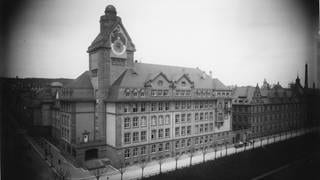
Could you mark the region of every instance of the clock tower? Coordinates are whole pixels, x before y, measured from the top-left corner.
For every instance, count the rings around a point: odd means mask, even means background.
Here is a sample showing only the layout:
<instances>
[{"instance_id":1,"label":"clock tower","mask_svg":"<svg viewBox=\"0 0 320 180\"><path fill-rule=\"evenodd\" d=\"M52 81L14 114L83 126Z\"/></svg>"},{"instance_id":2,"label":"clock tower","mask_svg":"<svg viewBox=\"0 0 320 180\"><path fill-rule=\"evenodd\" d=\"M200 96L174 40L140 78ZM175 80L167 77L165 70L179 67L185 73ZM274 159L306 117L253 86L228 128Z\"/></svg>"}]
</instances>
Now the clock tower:
<instances>
[{"instance_id":1,"label":"clock tower","mask_svg":"<svg viewBox=\"0 0 320 180\"><path fill-rule=\"evenodd\" d=\"M100 32L88 48L87 52L89 53L89 64L90 78L94 91L94 95L96 99L94 126L94 139L98 141L106 141L106 116L105 112L106 110L105 103L108 99L109 88L116 79L127 69L133 66L135 47L130 38L122 23L121 18L117 16L117 12L114 6L108 5L105 10L105 14L100 17Z\"/></svg>"}]
</instances>

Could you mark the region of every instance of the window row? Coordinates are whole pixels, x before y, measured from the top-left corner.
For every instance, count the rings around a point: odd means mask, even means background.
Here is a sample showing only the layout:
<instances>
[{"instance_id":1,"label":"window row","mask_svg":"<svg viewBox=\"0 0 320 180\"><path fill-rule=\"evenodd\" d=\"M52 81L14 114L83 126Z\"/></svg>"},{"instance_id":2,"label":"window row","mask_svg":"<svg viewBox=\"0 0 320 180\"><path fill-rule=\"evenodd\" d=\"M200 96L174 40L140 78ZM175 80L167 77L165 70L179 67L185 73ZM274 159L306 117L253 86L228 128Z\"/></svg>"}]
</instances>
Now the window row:
<instances>
[{"instance_id":1,"label":"window row","mask_svg":"<svg viewBox=\"0 0 320 180\"><path fill-rule=\"evenodd\" d=\"M138 96L143 97L145 96L145 90L143 89L130 89L128 88L124 90L124 96L127 97L131 96L138 97Z\"/></svg>"},{"instance_id":2,"label":"window row","mask_svg":"<svg viewBox=\"0 0 320 180\"><path fill-rule=\"evenodd\" d=\"M214 130L213 123L207 123L205 124L199 124L195 125L195 133L198 134L204 133L211 132Z\"/></svg>"},{"instance_id":3,"label":"window row","mask_svg":"<svg viewBox=\"0 0 320 180\"><path fill-rule=\"evenodd\" d=\"M142 116L140 117L137 116L133 117L124 117L124 128L127 129L132 128L130 127L134 128L138 128L139 126L142 127L146 127L147 125L147 118L146 116Z\"/></svg>"},{"instance_id":4,"label":"window row","mask_svg":"<svg viewBox=\"0 0 320 180\"><path fill-rule=\"evenodd\" d=\"M191 130L191 126L182 126L180 127L175 127L175 137L190 135L192 134Z\"/></svg>"},{"instance_id":5,"label":"window row","mask_svg":"<svg viewBox=\"0 0 320 180\"><path fill-rule=\"evenodd\" d=\"M124 133L124 143L126 144L130 144L131 142L134 143L143 142L147 141L147 131L142 131L140 132L128 132Z\"/></svg>"},{"instance_id":6,"label":"window row","mask_svg":"<svg viewBox=\"0 0 320 180\"><path fill-rule=\"evenodd\" d=\"M163 129L152 129L151 132L151 137L150 135L151 140L161 139L166 138L170 138L170 128L167 128Z\"/></svg>"},{"instance_id":7,"label":"window row","mask_svg":"<svg viewBox=\"0 0 320 180\"><path fill-rule=\"evenodd\" d=\"M125 158L136 157L139 155L146 155L147 153L147 146L141 146L143 147L139 147L129 148L124 150L124 156ZM158 152L169 151L170 149L170 144L169 142L165 142L165 143L154 144L150 145L150 153L154 153Z\"/></svg>"}]
</instances>

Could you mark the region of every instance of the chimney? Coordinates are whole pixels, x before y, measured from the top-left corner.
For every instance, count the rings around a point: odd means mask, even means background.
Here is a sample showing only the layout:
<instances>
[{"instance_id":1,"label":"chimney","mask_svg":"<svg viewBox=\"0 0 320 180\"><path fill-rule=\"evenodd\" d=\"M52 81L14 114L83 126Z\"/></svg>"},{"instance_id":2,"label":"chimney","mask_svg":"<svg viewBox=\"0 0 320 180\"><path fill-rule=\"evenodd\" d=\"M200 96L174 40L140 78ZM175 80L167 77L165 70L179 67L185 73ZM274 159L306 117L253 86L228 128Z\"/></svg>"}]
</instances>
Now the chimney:
<instances>
[{"instance_id":1,"label":"chimney","mask_svg":"<svg viewBox=\"0 0 320 180\"><path fill-rule=\"evenodd\" d=\"M308 64L305 64L305 81L304 88L308 88Z\"/></svg>"},{"instance_id":2,"label":"chimney","mask_svg":"<svg viewBox=\"0 0 320 180\"><path fill-rule=\"evenodd\" d=\"M209 74L212 79L212 71L210 69Z\"/></svg>"}]
</instances>

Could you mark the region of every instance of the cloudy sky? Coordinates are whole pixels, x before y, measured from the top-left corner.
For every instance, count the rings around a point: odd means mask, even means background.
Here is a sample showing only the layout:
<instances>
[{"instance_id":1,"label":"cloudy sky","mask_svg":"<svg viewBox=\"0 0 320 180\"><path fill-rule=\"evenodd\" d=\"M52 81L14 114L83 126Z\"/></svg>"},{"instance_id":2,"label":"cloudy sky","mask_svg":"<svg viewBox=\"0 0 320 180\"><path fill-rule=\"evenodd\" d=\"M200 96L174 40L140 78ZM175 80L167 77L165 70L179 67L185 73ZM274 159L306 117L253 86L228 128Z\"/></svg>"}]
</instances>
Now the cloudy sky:
<instances>
[{"instance_id":1,"label":"cloudy sky","mask_svg":"<svg viewBox=\"0 0 320 180\"><path fill-rule=\"evenodd\" d=\"M261 84L264 78L273 83L279 82L285 86L295 79L296 75L304 76L304 64L314 58L314 50L312 22L305 7L293 0L178 0L108 0L67 0L32 0L27 3L12 20L8 37L8 63L6 69L6 76L59 78L57 77L75 78L88 68L88 55L85 51L99 32L99 18L104 12L106 6L112 4L116 7L118 14L136 46L135 59L147 63L197 67L207 72L212 71L214 76L227 85L250 85Z\"/></svg>"}]
</instances>

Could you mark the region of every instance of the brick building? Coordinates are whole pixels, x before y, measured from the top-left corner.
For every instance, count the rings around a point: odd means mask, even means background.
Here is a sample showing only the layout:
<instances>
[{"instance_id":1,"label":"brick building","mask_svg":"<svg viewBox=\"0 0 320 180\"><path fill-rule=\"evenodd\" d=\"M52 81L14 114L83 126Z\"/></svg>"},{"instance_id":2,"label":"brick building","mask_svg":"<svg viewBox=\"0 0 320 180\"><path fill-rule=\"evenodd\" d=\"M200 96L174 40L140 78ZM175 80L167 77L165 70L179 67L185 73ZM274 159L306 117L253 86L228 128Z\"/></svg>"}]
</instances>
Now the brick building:
<instances>
[{"instance_id":1,"label":"brick building","mask_svg":"<svg viewBox=\"0 0 320 180\"><path fill-rule=\"evenodd\" d=\"M232 141L231 124L231 106L232 90L228 88L219 81L197 68L191 68L141 63L134 61L135 46L132 41L114 7L110 5L105 8L105 13L100 19L100 32L88 49L89 57L89 69L72 82L61 89L57 95L55 106L60 108L59 113L53 122L61 129L61 149L72 156L78 163L82 164L91 159L102 158L108 158L116 167L122 159L128 164L182 154L194 149L198 150L204 146L212 146Z\"/></svg>"},{"instance_id":2,"label":"brick building","mask_svg":"<svg viewBox=\"0 0 320 180\"><path fill-rule=\"evenodd\" d=\"M279 83L272 87L264 80L263 86L261 88L257 85L256 87L239 87L234 90L233 107L232 105L233 113L233 126L232 128L235 133L235 142L244 141L251 138L260 137L290 130L293 130L305 127L307 118L307 103L305 93L300 83L299 77L297 77L295 84L291 84L289 88L282 88Z\"/></svg>"}]
</instances>

